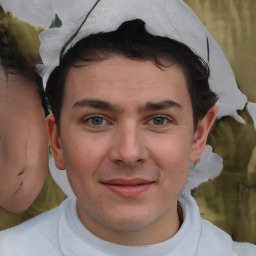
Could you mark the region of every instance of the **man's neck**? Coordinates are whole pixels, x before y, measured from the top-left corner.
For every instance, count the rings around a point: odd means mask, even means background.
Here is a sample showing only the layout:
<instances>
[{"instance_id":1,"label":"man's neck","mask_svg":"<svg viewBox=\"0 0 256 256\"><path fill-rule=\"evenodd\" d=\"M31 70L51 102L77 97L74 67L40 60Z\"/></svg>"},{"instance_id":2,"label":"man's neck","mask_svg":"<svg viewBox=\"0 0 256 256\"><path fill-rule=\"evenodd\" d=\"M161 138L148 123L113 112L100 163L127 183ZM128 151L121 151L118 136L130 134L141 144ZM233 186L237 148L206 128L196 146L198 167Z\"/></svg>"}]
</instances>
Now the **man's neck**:
<instances>
[{"instance_id":1,"label":"man's neck","mask_svg":"<svg viewBox=\"0 0 256 256\"><path fill-rule=\"evenodd\" d=\"M171 211L167 211L163 216L146 227L144 228L129 230L119 230L107 227L98 222L92 217L86 214L82 211L80 211L78 206L78 215L81 221L86 228L92 233L101 239L110 242L122 245L131 246L143 246L155 244L163 242L169 239L175 235L179 229L182 224L183 218L183 211L180 205L177 203L175 210Z\"/></svg>"}]
</instances>

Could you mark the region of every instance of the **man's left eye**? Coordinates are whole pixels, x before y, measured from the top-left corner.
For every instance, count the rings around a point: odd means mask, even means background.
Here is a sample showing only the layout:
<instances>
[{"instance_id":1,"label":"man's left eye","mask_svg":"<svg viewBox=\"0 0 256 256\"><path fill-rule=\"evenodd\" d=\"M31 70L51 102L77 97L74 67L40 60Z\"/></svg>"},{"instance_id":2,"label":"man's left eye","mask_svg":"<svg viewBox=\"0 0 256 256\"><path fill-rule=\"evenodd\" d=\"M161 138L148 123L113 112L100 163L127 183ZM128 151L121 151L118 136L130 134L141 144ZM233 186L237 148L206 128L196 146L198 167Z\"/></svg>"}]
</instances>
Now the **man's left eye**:
<instances>
[{"instance_id":1,"label":"man's left eye","mask_svg":"<svg viewBox=\"0 0 256 256\"><path fill-rule=\"evenodd\" d=\"M168 119L164 117L158 116L160 117L155 117L151 119L153 120L150 120L150 124L155 125L163 125L167 123L168 123Z\"/></svg>"}]
</instances>

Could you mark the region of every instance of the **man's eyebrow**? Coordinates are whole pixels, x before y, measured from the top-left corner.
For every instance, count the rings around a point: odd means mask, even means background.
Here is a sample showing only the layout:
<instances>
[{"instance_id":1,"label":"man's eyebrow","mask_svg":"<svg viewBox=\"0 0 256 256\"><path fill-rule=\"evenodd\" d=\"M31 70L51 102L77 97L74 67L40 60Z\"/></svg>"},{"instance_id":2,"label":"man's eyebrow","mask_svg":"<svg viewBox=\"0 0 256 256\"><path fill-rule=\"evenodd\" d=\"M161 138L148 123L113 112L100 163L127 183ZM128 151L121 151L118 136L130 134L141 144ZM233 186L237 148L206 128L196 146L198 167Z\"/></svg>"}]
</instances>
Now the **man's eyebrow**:
<instances>
[{"instance_id":1,"label":"man's eyebrow","mask_svg":"<svg viewBox=\"0 0 256 256\"><path fill-rule=\"evenodd\" d=\"M110 103L109 102L97 99L86 99L86 98L76 102L72 105L72 109L88 107L97 109L113 111L117 112L121 112L121 111L117 106ZM158 102L148 102L144 105L138 108L138 112L148 111L157 110L163 110L172 107L174 107L182 109L182 106L178 103L169 99Z\"/></svg>"},{"instance_id":2,"label":"man's eyebrow","mask_svg":"<svg viewBox=\"0 0 256 256\"><path fill-rule=\"evenodd\" d=\"M160 102L149 102L144 105L140 107L139 108L139 112L147 111L158 110L163 110L172 107L174 107L182 109L182 105L172 100L167 99Z\"/></svg>"},{"instance_id":3,"label":"man's eyebrow","mask_svg":"<svg viewBox=\"0 0 256 256\"><path fill-rule=\"evenodd\" d=\"M78 108L82 107L80 108L86 107L98 109L105 110L117 111L117 107L113 105L106 101L95 99L83 99L76 102L72 105L72 109Z\"/></svg>"}]
</instances>

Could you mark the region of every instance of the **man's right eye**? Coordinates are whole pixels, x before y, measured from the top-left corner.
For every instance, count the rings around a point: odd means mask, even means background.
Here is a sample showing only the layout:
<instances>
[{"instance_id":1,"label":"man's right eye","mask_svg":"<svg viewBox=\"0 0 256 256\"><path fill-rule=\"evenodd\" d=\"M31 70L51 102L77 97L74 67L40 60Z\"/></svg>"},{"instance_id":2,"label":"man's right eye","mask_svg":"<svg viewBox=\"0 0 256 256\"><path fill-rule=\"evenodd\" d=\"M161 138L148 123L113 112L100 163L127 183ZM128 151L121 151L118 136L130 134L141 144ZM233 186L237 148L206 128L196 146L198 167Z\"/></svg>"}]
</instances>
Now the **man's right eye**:
<instances>
[{"instance_id":1,"label":"man's right eye","mask_svg":"<svg viewBox=\"0 0 256 256\"><path fill-rule=\"evenodd\" d=\"M89 117L84 120L83 123L89 124L91 126L99 126L106 125L108 124L107 120L100 116L92 116L94 117Z\"/></svg>"},{"instance_id":2,"label":"man's right eye","mask_svg":"<svg viewBox=\"0 0 256 256\"><path fill-rule=\"evenodd\" d=\"M101 117L95 117L91 118L91 123L94 125L102 125L104 123L104 119Z\"/></svg>"}]
</instances>

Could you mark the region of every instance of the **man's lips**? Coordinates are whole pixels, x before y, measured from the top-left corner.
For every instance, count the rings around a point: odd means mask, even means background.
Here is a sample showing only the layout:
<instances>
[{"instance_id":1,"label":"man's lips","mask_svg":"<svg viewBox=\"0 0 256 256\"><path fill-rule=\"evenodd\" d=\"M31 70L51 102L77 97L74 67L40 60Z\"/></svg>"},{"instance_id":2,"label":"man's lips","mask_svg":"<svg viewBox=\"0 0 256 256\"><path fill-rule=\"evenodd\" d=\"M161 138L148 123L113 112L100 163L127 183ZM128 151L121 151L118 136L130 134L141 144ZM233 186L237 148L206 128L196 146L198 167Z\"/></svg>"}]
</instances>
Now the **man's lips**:
<instances>
[{"instance_id":1,"label":"man's lips","mask_svg":"<svg viewBox=\"0 0 256 256\"><path fill-rule=\"evenodd\" d=\"M112 185L129 186L141 185L146 184L152 183L155 181L152 181L140 178L130 179L118 178L116 179L111 179L103 182L101 183Z\"/></svg>"},{"instance_id":2,"label":"man's lips","mask_svg":"<svg viewBox=\"0 0 256 256\"><path fill-rule=\"evenodd\" d=\"M113 179L102 182L101 183L105 186L112 192L119 195L119 196L130 197L136 196L144 192L150 188L150 187L156 182L143 179L138 178L134 179Z\"/></svg>"}]
</instances>

